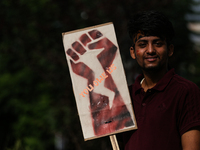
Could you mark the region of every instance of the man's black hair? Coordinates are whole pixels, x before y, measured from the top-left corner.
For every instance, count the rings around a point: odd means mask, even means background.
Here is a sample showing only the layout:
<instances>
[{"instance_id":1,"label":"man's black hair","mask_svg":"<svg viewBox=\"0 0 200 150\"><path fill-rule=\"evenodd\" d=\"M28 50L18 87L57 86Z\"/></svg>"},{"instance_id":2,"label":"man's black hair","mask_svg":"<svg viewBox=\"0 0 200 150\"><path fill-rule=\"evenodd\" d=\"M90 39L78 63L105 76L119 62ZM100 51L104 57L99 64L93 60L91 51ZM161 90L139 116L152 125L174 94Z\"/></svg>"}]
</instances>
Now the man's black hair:
<instances>
[{"instance_id":1,"label":"man's black hair","mask_svg":"<svg viewBox=\"0 0 200 150\"><path fill-rule=\"evenodd\" d=\"M129 34L132 40L136 36L138 32L141 32L148 36L157 36L163 39L166 39L167 45L170 45L174 36L174 30L172 24L165 15L160 12L156 11L146 11L135 14L129 21L128 26Z\"/></svg>"}]
</instances>

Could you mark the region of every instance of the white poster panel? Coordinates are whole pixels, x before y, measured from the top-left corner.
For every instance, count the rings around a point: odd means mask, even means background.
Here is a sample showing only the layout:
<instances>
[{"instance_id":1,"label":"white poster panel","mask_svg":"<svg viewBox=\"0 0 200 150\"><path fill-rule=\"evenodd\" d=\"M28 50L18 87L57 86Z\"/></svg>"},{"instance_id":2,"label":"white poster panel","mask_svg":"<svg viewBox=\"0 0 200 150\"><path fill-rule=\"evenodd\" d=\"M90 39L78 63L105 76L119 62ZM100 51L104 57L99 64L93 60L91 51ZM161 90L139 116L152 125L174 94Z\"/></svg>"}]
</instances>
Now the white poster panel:
<instances>
[{"instance_id":1,"label":"white poster panel","mask_svg":"<svg viewBox=\"0 0 200 150\"><path fill-rule=\"evenodd\" d=\"M114 27L112 23L108 23L100 25L64 33L63 34L63 41L66 57L68 64L72 81L75 98L79 115L84 138L86 140L88 140L104 136L106 136L130 130L136 129L137 127L130 97L125 76L118 45L116 38Z\"/></svg>"}]
</instances>

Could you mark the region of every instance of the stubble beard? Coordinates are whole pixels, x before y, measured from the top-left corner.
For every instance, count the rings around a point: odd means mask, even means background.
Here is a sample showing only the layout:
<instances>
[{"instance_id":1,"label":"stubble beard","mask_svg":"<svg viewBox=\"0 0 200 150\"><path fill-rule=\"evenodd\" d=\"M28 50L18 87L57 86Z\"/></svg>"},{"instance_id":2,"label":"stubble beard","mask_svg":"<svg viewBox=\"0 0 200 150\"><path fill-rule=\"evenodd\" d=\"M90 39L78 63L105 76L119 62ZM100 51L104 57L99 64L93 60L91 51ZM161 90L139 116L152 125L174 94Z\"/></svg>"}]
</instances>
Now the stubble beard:
<instances>
[{"instance_id":1,"label":"stubble beard","mask_svg":"<svg viewBox=\"0 0 200 150\"><path fill-rule=\"evenodd\" d=\"M165 67L166 69L166 64L164 63L165 64L158 63L157 65L153 66L145 66L145 64L142 66L140 66L143 71L146 72L152 73L156 73L164 69Z\"/></svg>"}]
</instances>

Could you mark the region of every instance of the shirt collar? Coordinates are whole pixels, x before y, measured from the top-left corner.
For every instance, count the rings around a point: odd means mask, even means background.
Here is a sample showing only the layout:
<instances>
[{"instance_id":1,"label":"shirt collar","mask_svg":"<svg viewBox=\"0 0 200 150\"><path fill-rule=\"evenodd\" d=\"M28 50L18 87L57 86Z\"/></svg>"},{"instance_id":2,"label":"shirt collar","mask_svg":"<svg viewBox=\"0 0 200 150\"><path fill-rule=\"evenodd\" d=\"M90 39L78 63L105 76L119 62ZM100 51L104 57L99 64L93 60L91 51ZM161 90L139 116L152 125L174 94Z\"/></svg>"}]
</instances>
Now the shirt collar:
<instances>
[{"instance_id":1,"label":"shirt collar","mask_svg":"<svg viewBox=\"0 0 200 150\"><path fill-rule=\"evenodd\" d=\"M159 91L161 91L165 89L165 88L168 84L172 78L175 73L174 69L172 69L168 71L163 77L163 78L159 80L159 81L152 89ZM144 78L143 74L141 74L136 78L135 83L133 87L133 91L135 91L135 95L137 91L138 93L142 88L140 84L141 80Z\"/></svg>"},{"instance_id":2,"label":"shirt collar","mask_svg":"<svg viewBox=\"0 0 200 150\"><path fill-rule=\"evenodd\" d=\"M172 69L168 71L160 81L159 79L159 82L152 88L159 91L160 91L164 90L171 80L172 78L175 74L175 73L174 69Z\"/></svg>"}]
</instances>

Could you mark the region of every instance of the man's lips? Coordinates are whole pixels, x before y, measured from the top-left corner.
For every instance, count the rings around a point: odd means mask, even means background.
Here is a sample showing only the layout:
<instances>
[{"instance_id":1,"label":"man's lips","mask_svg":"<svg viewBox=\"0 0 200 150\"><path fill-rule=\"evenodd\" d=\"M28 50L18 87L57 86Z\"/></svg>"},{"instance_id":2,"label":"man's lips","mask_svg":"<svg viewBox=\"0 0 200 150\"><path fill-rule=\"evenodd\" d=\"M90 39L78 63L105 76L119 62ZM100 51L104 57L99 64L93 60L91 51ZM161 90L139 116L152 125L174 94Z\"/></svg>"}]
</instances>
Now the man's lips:
<instances>
[{"instance_id":1,"label":"man's lips","mask_svg":"<svg viewBox=\"0 0 200 150\"><path fill-rule=\"evenodd\" d=\"M158 57L156 56L147 56L149 57L145 57L145 61L146 60L150 62L156 61Z\"/></svg>"}]
</instances>

